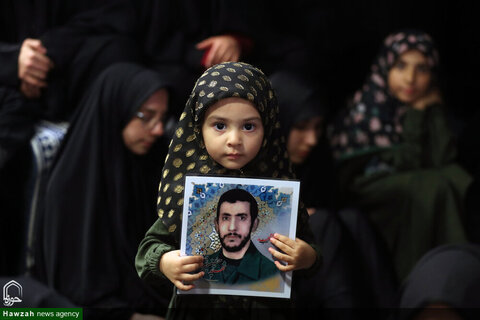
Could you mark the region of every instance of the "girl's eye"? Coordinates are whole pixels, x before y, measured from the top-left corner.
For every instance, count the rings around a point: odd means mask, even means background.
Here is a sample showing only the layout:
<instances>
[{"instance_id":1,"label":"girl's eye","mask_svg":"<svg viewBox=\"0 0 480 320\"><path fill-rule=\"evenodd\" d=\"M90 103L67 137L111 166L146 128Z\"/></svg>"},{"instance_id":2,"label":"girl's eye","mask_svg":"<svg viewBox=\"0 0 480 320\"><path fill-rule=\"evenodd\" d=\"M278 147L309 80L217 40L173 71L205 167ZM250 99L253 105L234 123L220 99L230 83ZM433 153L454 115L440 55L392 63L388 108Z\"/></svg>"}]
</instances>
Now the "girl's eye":
<instances>
[{"instance_id":1,"label":"girl's eye","mask_svg":"<svg viewBox=\"0 0 480 320\"><path fill-rule=\"evenodd\" d=\"M406 65L405 64L404 62L401 61L397 62L394 66L394 68L400 69L404 69Z\"/></svg>"},{"instance_id":2,"label":"girl's eye","mask_svg":"<svg viewBox=\"0 0 480 320\"><path fill-rule=\"evenodd\" d=\"M255 125L250 123L246 123L245 125L244 123L244 130L249 131L251 131L255 129Z\"/></svg>"},{"instance_id":3,"label":"girl's eye","mask_svg":"<svg viewBox=\"0 0 480 320\"><path fill-rule=\"evenodd\" d=\"M227 126L223 123L215 123L214 126L215 129L221 131L225 129L226 127Z\"/></svg>"},{"instance_id":4,"label":"girl's eye","mask_svg":"<svg viewBox=\"0 0 480 320\"><path fill-rule=\"evenodd\" d=\"M426 73L430 71L430 68L426 65L422 64L422 65L417 66L417 69L419 72Z\"/></svg>"}]
</instances>

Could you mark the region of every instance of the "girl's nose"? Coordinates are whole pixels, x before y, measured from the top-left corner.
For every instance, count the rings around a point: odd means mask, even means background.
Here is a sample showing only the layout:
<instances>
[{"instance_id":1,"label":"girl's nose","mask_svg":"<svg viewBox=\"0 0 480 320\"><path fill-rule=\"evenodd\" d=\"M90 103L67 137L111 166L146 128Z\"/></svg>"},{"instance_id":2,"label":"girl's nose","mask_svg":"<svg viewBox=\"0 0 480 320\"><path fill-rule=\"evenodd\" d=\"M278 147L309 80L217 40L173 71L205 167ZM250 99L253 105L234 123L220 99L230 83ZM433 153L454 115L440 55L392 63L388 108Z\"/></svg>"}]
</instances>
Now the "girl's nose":
<instances>
[{"instance_id":1,"label":"girl's nose","mask_svg":"<svg viewBox=\"0 0 480 320\"><path fill-rule=\"evenodd\" d=\"M230 146L235 146L241 144L241 137L240 132L237 131L239 130L231 130L228 135L228 137L227 144Z\"/></svg>"},{"instance_id":2,"label":"girl's nose","mask_svg":"<svg viewBox=\"0 0 480 320\"><path fill-rule=\"evenodd\" d=\"M404 75L405 79L408 83L413 83L415 80L416 72L414 68L409 68L411 69L406 70Z\"/></svg>"}]
</instances>

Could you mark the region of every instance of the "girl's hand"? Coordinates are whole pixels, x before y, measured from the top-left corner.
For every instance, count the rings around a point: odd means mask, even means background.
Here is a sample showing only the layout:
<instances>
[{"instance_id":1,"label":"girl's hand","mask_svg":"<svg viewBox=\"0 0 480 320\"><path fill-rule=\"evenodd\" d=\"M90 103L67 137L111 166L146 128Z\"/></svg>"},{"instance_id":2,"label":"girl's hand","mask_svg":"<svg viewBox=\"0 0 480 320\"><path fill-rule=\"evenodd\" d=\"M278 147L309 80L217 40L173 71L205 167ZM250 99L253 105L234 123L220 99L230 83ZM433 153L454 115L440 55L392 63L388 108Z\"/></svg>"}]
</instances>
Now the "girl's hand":
<instances>
[{"instance_id":1,"label":"girl's hand","mask_svg":"<svg viewBox=\"0 0 480 320\"><path fill-rule=\"evenodd\" d=\"M190 272L194 272L203 266L203 256L180 256L180 249L163 254L159 264L160 271L179 289L186 291L193 289L195 286L190 283L203 277L204 273L203 271L193 274Z\"/></svg>"},{"instance_id":2,"label":"girl's hand","mask_svg":"<svg viewBox=\"0 0 480 320\"><path fill-rule=\"evenodd\" d=\"M412 107L417 110L424 110L428 107L434 104L437 104L442 103L442 98L439 90L437 89L432 89L424 96L413 103Z\"/></svg>"},{"instance_id":3,"label":"girl's hand","mask_svg":"<svg viewBox=\"0 0 480 320\"><path fill-rule=\"evenodd\" d=\"M272 248L269 248L269 252L277 259L287 263L287 265L282 265L279 261L275 261L275 264L280 271L289 271L309 268L315 263L316 257L316 252L308 243L298 238L293 240L283 235L275 233L273 237L269 239L271 243L284 252L284 254Z\"/></svg>"}]
</instances>

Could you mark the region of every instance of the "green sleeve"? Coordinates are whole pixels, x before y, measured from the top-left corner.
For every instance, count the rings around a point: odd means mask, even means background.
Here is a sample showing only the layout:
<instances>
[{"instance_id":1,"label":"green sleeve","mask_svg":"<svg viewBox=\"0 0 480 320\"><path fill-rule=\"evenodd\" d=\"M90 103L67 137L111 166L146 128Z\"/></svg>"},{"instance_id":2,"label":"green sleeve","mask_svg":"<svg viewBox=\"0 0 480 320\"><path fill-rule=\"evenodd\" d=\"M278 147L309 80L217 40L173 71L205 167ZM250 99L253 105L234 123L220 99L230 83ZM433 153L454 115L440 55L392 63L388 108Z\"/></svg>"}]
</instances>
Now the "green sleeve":
<instances>
[{"instance_id":1,"label":"green sleeve","mask_svg":"<svg viewBox=\"0 0 480 320\"><path fill-rule=\"evenodd\" d=\"M159 269L160 260L163 254L176 249L174 245L174 240L160 219L158 219L147 232L144 238L141 242L136 257L135 264L138 275L147 282L153 285L162 285L168 280Z\"/></svg>"},{"instance_id":2,"label":"green sleeve","mask_svg":"<svg viewBox=\"0 0 480 320\"><path fill-rule=\"evenodd\" d=\"M424 163L426 167L439 167L454 161L456 157L456 144L454 136L448 123L447 118L442 105L435 105L427 108L427 120L426 122L427 138L425 142L424 157Z\"/></svg>"},{"instance_id":3,"label":"green sleeve","mask_svg":"<svg viewBox=\"0 0 480 320\"><path fill-rule=\"evenodd\" d=\"M375 150L371 152L356 156L344 161L338 165L338 185L340 197L337 201L348 203L353 199L348 198L351 191L362 186L391 173L391 171L381 171L374 174L366 174L365 169L373 158L377 158L391 167L393 171L402 171L421 168L422 163L423 145L427 131L424 124L426 117L426 112L409 108L405 114L402 125L402 143L391 148Z\"/></svg>"},{"instance_id":4,"label":"green sleeve","mask_svg":"<svg viewBox=\"0 0 480 320\"><path fill-rule=\"evenodd\" d=\"M383 153L382 158L388 162L392 163L395 168L400 171L411 169L439 167L453 161L456 155L455 144L453 136L448 124L442 105L433 105L422 111L410 108L406 113L403 123L402 144Z\"/></svg>"},{"instance_id":5,"label":"green sleeve","mask_svg":"<svg viewBox=\"0 0 480 320\"><path fill-rule=\"evenodd\" d=\"M423 144L426 134L426 129L424 124L427 112L409 108L406 113L403 122L402 143L395 147L386 151L382 152L382 158L393 165L397 170L404 170L420 168L422 164Z\"/></svg>"}]
</instances>

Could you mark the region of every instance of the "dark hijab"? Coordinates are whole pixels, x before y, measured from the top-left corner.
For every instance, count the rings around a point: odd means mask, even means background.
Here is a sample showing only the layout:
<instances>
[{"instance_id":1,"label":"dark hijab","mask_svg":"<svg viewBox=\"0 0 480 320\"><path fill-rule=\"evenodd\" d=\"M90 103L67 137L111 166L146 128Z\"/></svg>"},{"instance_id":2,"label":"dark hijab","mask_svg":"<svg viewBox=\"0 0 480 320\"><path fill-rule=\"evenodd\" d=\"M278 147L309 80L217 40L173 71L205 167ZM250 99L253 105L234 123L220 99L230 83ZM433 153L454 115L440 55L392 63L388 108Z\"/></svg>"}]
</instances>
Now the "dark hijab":
<instances>
[{"instance_id":1,"label":"dark hijab","mask_svg":"<svg viewBox=\"0 0 480 320\"><path fill-rule=\"evenodd\" d=\"M292 72L285 71L281 71L273 74L270 78L273 87L278 100L280 121L283 134L288 138L291 131L297 124L319 116L325 118L327 114L328 103L325 96L316 84L308 79ZM301 190L302 198L307 207L323 207L331 205L332 193L332 185L334 180L333 171L333 166L329 149L322 133L318 140L318 144L313 148L310 154L304 163L293 165L296 175L301 181Z\"/></svg>"},{"instance_id":2,"label":"dark hijab","mask_svg":"<svg viewBox=\"0 0 480 320\"><path fill-rule=\"evenodd\" d=\"M461 245L445 245L432 250L423 257L417 264L410 274L402 288L402 293L400 303L400 319L411 319L414 314L421 309L432 303L441 303L450 306L466 320L473 319L478 319L480 304L480 246L472 244L465 244Z\"/></svg>"},{"instance_id":3,"label":"dark hijab","mask_svg":"<svg viewBox=\"0 0 480 320\"><path fill-rule=\"evenodd\" d=\"M438 54L432 39L428 34L414 30L409 30L388 35L371 67L371 72L361 89L356 92L345 112L340 115L332 130L331 141L334 156L339 159L394 146L401 143L401 135L403 130L402 123L403 116L407 109L406 105L402 103L390 93L388 85L388 73L402 54L410 50L419 50L426 58L432 74L436 76L438 63Z\"/></svg>"},{"instance_id":4,"label":"dark hijab","mask_svg":"<svg viewBox=\"0 0 480 320\"><path fill-rule=\"evenodd\" d=\"M283 134L287 137L294 126L299 123L310 119L314 117L320 116L324 117L327 112L327 103L324 98L320 94L318 88L309 80L291 72L285 71L279 71L270 76L270 80L276 94L280 110L280 119Z\"/></svg>"},{"instance_id":5,"label":"dark hijab","mask_svg":"<svg viewBox=\"0 0 480 320\"><path fill-rule=\"evenodd\" d=\"M137 11L137 15L140 22L137 27L138 36L140 40L147 63L153 66L164 63L171 64L179 64L200 73L195 74L194 81L202 71L201 61L204 51L196 49L195 44L212 36L226 34L251 36L253 32L251 28L252 18L256 13L250 1L243 1L241 6L233 2L220 0L199 1L195 0L146 0L132 2Z\"/></svg>"},{"instance_id":6,"label":"dark hijab","mask_svg":"<svg viewBox=\"0 0 480 320\"><path fill-rule=\"evenodd\" d=\"M38 229L41 235L38 239L36 256L41 279L80 306L90 307L131 308L132 313L136 308L162 304L139 280L134 267L134 257L139 243L145 232L155 219L155 198L162 158L159 144L154 145L147 156L135 156L125 146L122 137L122 131L145 101L156 91L166 87L167 83L156 73L133 64L117 64L103 71L81 104L68 132L67 136L48 183L44 217L40 220Z\"/></svg>"},{"instance_id":7,"label":"dark hijab","mask_svg":"<svg viewBox=\"0 0 480 320\"><path fill-rule=\"evenodd\" d=\"M169 149L162 175L162 181L159 187L158 210L159 217L177 242L179 238L183 201L183 194L185 174L205 174L278 178L294 178L285 145L285 140L281 132L278 116L279 111L277 101L268 78L258 69L248 64L228 62L211 67L198 79L182 114ZM204 144L201 129L203 118L207 109L218 101L230 97L238 97L252 102L261 116L264 128L264 135L262 147L256 157L244 167L239 170L229 170L214 161L208 154ZM308 218L303 210L298 214L303 223Z\"/></svg>"}]
</instances>

